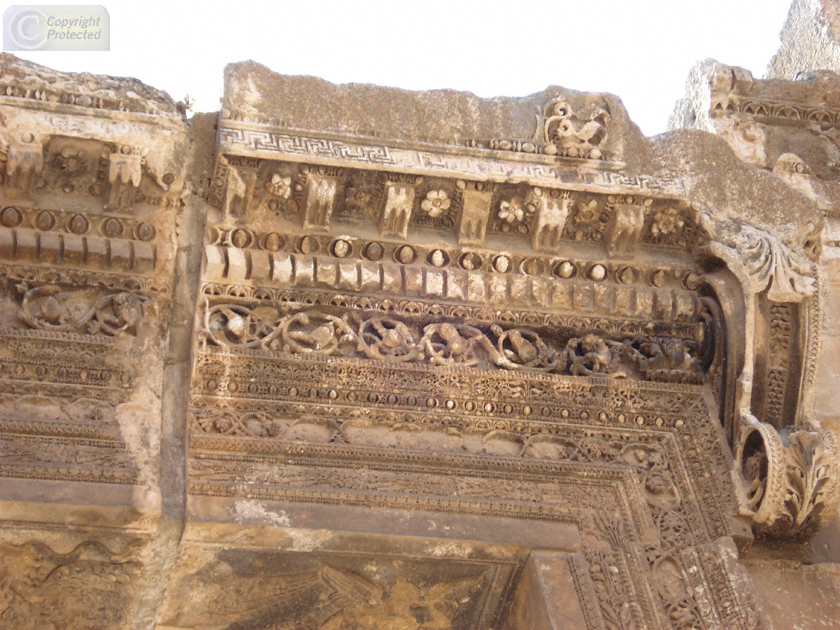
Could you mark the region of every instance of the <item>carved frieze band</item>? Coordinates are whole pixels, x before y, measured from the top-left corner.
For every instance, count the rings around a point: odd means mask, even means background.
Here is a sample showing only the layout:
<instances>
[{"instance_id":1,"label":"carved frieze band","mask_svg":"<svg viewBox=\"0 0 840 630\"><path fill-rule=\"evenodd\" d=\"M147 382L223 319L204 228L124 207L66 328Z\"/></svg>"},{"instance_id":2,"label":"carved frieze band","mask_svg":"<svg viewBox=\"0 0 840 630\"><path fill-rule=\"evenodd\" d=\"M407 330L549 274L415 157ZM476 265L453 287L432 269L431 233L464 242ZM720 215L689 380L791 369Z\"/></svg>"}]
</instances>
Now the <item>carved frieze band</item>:
<instances>
[{"instance_id":1,"label":"carved frieze band","mask_svg":"<svg viewBox=\"0 0 840 630\"><path fill-rule=\"evenodd\" d=\"M722 116L732 114L745 114L753 117L763 122L785 125L797 124L803 126L810 124L818 126L824 130L833 127L840 126L840 111L816 107L811 107L789 102L782 102L766 100L760 100L727 92L714 92L710 112L712 116Z\"/></svg>"},{"instance_id":2,"label":"carved frieze band","mask_svg":"<svg viewBox=\"0 0 840 630\"><path fill-rule=\"evenodd\" d=\"M620 525L601 513L595 519L599 542L568 558L581 606L585 615L587 630L650 628L672 629L709 628L730 628L742 630L761 630L770 626L759 605L756 592L745 576L745 569L737 565L737 552L725 543L719 542L688 547L661 540L655 545L639 545L628 540Z\"/></svg>"},{"instance_id":3,"label":"carved frieze band","mask_svg":"<svg viewBox=\"0 0 840 630\"><path fill-rule=\"evenodd\" d=\"M290 159L337 165L356 165L361 168L381 168L447 176L475 178L502 182L514 179L526 179L537 185L552 185L565 184L587 188L608 188L630 192L656 191L671 194L679 194L684 190L680 180L651 179L603 169L596 161L595 168L577 169L555 166L558 158L551 156L539 156L527 153L509 153L502 158L497 154L492 157L482 157L483 150L464 148L445 153L440 147L431 145L422 149L415 149L369 145L352 138L338 139L306 135L294 130L285 130L257 124L228 121L223 121L220 127L220 152L270 159ZM571 166L586 164L586 160L565 158ZM621 164L609 164L613 169L620 168Z\"/></svg>"},{"instance_id":4,"label":"carved frieze band","mask_svg":"<svg viewBox=\"0 0 840 630\"><path fill-rule=\"evenodd\" d=\"M607 374L619 378L633 377L664 382L702 383L704 376L703 356L705 352L698 341L652 336L640 336L619 341L593 334L559 340L556 331L519 328L504 328L494 323L486 331L471 325L445 322L423 324L405 317L363 316L353 311L333 314L315 309L282 315L264 308L222 303L206 307L204 333L209 342L219 346L261 350L282 355L353 356L395 363L438 365L481 366L550 373L566 373L576 376ZM702 330L698 324L697 335L702 339Z\"/></svg>"},{"instance_id":5,"label":"carved frieze band","mask_svg":"<svg viewBox=\"0 0 840 630\"><path fill-rule=\"evenodd\" d=\"M680 432L692 425L696 443L683 453L697 478L695 492L701 492L708 505L720 505L719 474L729 474L722 445L708 420L706 406L696 386L589 378L564 377L524 371L486 371L473 368L417 365L376 360L363 367L358 360L325 357L319 361L310 353L297 360L260 359L257 351L244 351L241 357L214 350L212 357L200 354L194 386L191 448L233 452L270 450L307 442L316 445L345 444L350 459L362 456L357 448L409 449L411 457L423 459L438 451L477 455L476 466L488 456L559 458L590 462L588 454L610 452L609 441L617 439L629 428ZM556 434L560 427L569 426L600 427L606 443L577 442ZM714 509L694 522L717 531L728 531L724 515L729 508L722 505L719 517ZM329 450L305 460L331 459L337 456ZM665 498L670 486L651 482ZM644 460L645 448L633 452Z\"/></svg>"}]
</instances>

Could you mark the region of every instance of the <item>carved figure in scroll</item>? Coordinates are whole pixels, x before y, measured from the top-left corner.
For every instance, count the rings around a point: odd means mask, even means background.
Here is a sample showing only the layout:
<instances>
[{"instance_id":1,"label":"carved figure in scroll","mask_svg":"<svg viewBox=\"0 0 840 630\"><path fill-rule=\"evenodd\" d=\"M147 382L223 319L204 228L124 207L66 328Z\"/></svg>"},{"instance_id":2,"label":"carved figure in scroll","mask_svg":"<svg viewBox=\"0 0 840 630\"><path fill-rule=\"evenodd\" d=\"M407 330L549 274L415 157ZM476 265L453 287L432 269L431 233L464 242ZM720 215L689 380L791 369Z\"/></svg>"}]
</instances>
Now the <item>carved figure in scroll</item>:
<instances>
[{"instance_id":1,"label":"carved figure in scroll","mask_svg":"<svg viewBox=\"0 0 840 630\"><path fill-rule=\"evenodd\" d=\"M415 341L413 333L403 322L390 318L374 318L361 322L358 331L359 342L357 350L369 358L405 362L422 360L424 356L423 348Z\"/></svg>"},{"instance_id":2,"label":"carved figure in scroll","mask_svg":"<svg viewBox=\"0 0 840 630\"><path fill-rule=\"evenodd\" d=\"M15 286L23 294L19 312L19 319L32 328L57 332L82 331L88 334L102 334L110 336L116 336L124 332L135 334L143 318L145 297L132 292L122 292L109 294L100 298L92 305L88 306L90 298L83 295L77 297L55 285L47 285L31 288L25 283L20 283Z\"/></svg>"},{"instance_id":3,"label":"carved figure in scroll","mask_svg":"<svg viewBox=\"0 0 840 630\"><path fill-rule=\"evenodd\" d=\"M116 294L109 295L99 299L91 310L87 331L91 334L103 333L114 337L122 332L131 332L136 335L136 330L142 320L144 311L144 298L132 292L121 292Z\"/></svg>"},{"instance_id":4,"label":"carved figure in scroll","mask_svg":"<svg viewBox=\"0 0 840 630\"><path fill-rule=\"evenodd\" d=\"M633 344L638 349L637 358L640 372L643 378L654 381L698 384L702 383L704 378L701 360L695 356L699 347L696 342L673 338L656 337L644 338L638 337Z\"/></svg>"},{"instance_id":5,"label":"carved figure in scroll","mask_svg":"<svg viewBox=\"0 0 840 630\"><path fill-rule=\"evenodd\" d=\"M447 365L456 364L469 367L480 364L480 359L476 352L477 348L482 348L492 357L495 353L495 349L487 337L479 330L471 326L444 323L427 325L424 329L424 335L420 342L430 361L434 365Z\"/></svg>"},{"instance_id":6,"label":"carved figure in scroll","mask_svg":"<svg viewBox=\"0 0 840 630\"><path fill-rule=\"evenodd\" d=\"M15 286L23 295L19 316L21 320L33 328L60 331L66 331L72 329L74 318L67 304L68 294L56 286L52 285L31 288L25 283L21 283Z\"/></svg>"},{"instance_id":7,"label":"carved figure in scroll","mask_svg":"<svg viewBox=\"0 0 840 630\"><path fill-rule=\"evenodd\" d=\"M207 309L205 313L205 332L210 340L221 346L240 346L246 348L256 348L269 345L277 336L275 325L258 316L248 308L243 306L220 304Z\"/></svg>"},{"instance_id":8,"label":"carved figure in scroll","mask_svg":"<svg viewBox=\"0 0 840 630\"><path fill-rule=\"evenodd\" d=\"M564 355L549 347L536 332L513 329L504 331L497 325L492 325L491 330L497 337L497 353L495 361L497 365L510 369L530 369L540 371L560 371L564 369L566 364Z\"/></svg>"},{"instance_id":9,"label":"carved figure in scroll","mask_svg":"<svg viewBox=\"0 0 840 630\"><path fill-rule=\"evenodd\" d=\"M345 344L355 343L357 339L356 335L344 319L329 315L319 315L311 317L305 313L298 313L290 317L284 318L279 327L281 343L283 352L295 354L308 354L341 355L340 347Z\"/></svg>"},{"instance_id":10,"label":"carved figure in scroll","mask_svg":"<svg viewBox=\"0 0 840 630\"><path fill-rule=\"evenodd\" d=\"M569 369L572 375L579 376L587 376L600 373L611 373L616 376L627 376L619 367L619 359L626 346L619 342L603 339L591 333L581 338L573 338L568 341L565 351L569 364Z\"/></svg>"}]
</instances>

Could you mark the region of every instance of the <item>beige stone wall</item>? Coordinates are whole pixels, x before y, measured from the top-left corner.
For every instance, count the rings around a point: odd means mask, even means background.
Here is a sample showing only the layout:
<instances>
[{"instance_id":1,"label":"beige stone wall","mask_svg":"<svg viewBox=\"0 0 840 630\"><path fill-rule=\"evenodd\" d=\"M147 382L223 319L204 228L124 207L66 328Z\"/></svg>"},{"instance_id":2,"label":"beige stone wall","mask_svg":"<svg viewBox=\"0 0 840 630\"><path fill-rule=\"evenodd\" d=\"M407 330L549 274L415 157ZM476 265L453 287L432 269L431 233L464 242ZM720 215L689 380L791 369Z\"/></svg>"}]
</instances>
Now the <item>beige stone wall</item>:
<instances>
[{"instance_id":1,"label":"beige stone wall","mask_svg":"<svg viewBox=\"0 0 840 630\"><path fill-rule=\"evenodd\" d=\"M787 19L781 33L782 42L779 50L769 63L766 74L767 78L795 79L802 72L821 69L840 70L840 4L835 0L794 0Z\"/></svg>"},{"instance_id":2,"label":"beige stone wall","mask_svg":"<svg viewBox=\"0 0 840 630\"><path fill-rule=\"evenodd\" d=\"M838 175L827 167L836 160L825 156L837 150L836 121L837 76L832 73L840 70L840 3L830 0L794 0L781 34L782 46L769 63L766 80L757 81L740 68L731 68L709 60L697 64L689 73L686 96L677 104L668 128L702 128L723 138L741 160L771 172L819 204L826 216L819 239L822 251L819 267L821 297L814 305L819 311L820 347L812 381L811 397L804 401L804 416L840 436L840 246ZM812 541L785 542L761 537L743 558L775 628L798 630L840 627L840 612L835 605L840 592L840 515Z\"/></svg>"},{"instance_id":3,"label":"beige stone wall","mask_svg":"<svg viewBox=\"0 0 840 630\"><path fill-rule=\"evenodd\" d=\"M0 627L18 630L234 630L240 628L461 630L748 629L834 627L839 527L829 521L840 500L840 458L831 430L840 431L840 236L836 223L840 89L833 73L769 82L711 60L697 64L667 135L645 139L615 97L554 88L523 98L485 100L450 91L416 93L372 86L335 86L313 78L279 76L253 62L228 66L222 112L186 118L180 106L151 88L127 80L60 74L4 55L0 60L0 270Z\"/></svg>"}]
</instances>

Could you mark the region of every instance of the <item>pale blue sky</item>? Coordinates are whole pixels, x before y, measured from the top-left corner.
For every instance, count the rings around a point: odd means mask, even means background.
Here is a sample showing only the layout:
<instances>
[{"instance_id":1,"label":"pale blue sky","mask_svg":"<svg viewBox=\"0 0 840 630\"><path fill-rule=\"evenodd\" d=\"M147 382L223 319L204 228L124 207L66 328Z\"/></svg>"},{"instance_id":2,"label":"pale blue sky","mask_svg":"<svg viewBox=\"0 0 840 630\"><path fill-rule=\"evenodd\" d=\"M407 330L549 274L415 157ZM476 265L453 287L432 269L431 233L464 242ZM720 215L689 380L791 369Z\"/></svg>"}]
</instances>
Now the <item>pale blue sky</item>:
<instances>
[{"instance_id":1,"label":"pale blue sky","mask_svg":"<svg viewBox=\"0 0 840 630\"><path fill-rule=\"evenodd\" d=\"M634 120L648 136L663 132L675 101L682 96L686 76L694 62L708 57L747 68L760 77L779 44L779 34L791 0L708 0L684 3L677 0L515 1L428 0L424 2L348 1L204 2L200 3L139 1L103 3L111 15L111 52L28 53L21 56L58 69L137 77L179 99L187 92L195 101L195 111L217 110L224 64L252 58L281 73L315 75L334 82L365 82L415 89L451 88L471 91L481 96L526 95L553 84L584 91L608 91L620 95Z\"/></svg>"}]
</instances>

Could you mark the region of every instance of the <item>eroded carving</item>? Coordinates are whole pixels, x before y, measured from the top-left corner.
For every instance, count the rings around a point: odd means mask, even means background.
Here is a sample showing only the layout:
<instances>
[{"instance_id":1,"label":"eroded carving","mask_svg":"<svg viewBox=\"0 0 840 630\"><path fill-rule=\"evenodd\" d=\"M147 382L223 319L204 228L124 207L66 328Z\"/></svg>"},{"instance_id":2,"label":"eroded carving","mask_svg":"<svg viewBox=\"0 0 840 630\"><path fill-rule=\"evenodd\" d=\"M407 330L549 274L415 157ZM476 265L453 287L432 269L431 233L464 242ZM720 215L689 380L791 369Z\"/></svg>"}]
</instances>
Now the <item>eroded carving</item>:
<instances>
[{"instance_id":1,"label":"eroded carving","mask_svg":"<svg viewBox=\"0 0 840 630\"><path fill-rule=\"evenodd\" d=\"M357 575L328 566L323 567L321 578L334 592L329 596L341 609L319 626L320 630L342 630L349 627L364 627L373 630L391 630L398 627L408 630L434 629L439 630L451 630L453 620L461 604L465 603L484 581L485 575L472 576L452 582L435 584L422 592L420 588L402 576L398 576L386 592L379 586Z\"/></svg>"},{"instance_id":2,"label":"eroded carving","mask_svg":"<svg viewBox=\"0 0 840 630\"><path fill-rule=\"evenodd\" d=\"M230 165L226 171L226 183L224 189L224 204L223 209L226 217L233 219L240 218L247 218L253 200L257 177L256 171L248 167Z\"/></svg>"},{"instance_id":3,"label":"eroded carving","mask_svg":"<svg viewBox=\"0 0 840 630\"><path fill-rule=\"evenodd\" d=\"M126 209L132 206L142 178L142 159L141 151L125 145L119 153L111 153L109 157L108 182L110 187L106 207L116 209Z\"/></svg>"},{"instance_id":4,"label":"eroded carving","mask_svg":"<svg viewBox=\"0 0 840 630\"><path fill-rule=\"evenodd\" d=\"M135 580L139 573L140 564L130 558L111 552L99 542L84 542L68 553L58 553L42 542L28 542L21 545L0 543L0 619L6 627L24 630L60 629L97 630L104 628L125 628L130 623L135 594Z\"/></svg>"},{"instance_id":5,"label":"eroded carving","mask_svg":"<svg viewBox=\"0 0 840 630\"><path fill-rule=\"evenodd\" d=\"M607 201L611 209L610 218L606 230L606 242L607 252L610 257L625 257L632 254L636 245L642 236L645 220L646 208L652 204L652 199L636 200L633 196L619 197L610 196Z\"/></svg>"},{"instance_id":6,"label":"eroded carving","mask_svg":"<svg viewBox=\"0 0 840 630\"><path fill-rule=\"evenodd\" d=\"M302 223L304 229L329 229L331 216L334 205L334 199L336 194L337 182L334 178L314 174L310 174L307 180L306 198L303 208L303 219ZM281 186L281 192L285 192Z\"/></svg>"},{"instance_id":7,"label":"eroded carving","mask_svg":"<svg viewBox=\"0 0 840 630\"><path fill-rule=\"evenodd\" d=\"M8 190L22 194L30 194L35 184L36 179L44 165L43 148L40 143L35 142L29 133L29 143L12 143L8 145L6 167L6 185Z\"/></svg>"},{"instance_id":8,"label":"eroded carving","mask_svg":"<svg viewBox=\"0 0 840 630\"><path fill-rule=\"evenodd\" d=\"M385 189L385 198L384 205L381 211L379 221L380 234L384 237L395 236L403 239L407 239L409 221L412 213L416 191L412 185L395 182L387 182Z\"/></svg>"},{"instance_id":9,"label":"eroded carving","mask_svg":"<svg viewBox=\"0 0 840 630\"><path fill-rule=\"evenodd\" d=\"M289 355L300 354L347 356L361 356L378 360L446 365L497 367L508 369L571 374L577 376L607 374L617 378L632 376L662 382L702 383L705 371L700 342L675 338L644 336L615 340L598 334L589 334L560 341L552 339L547 331L539 332L525 328L503 328L495 323L485 330L470 325L442 322L422 325L409 319L392 317L363 317L349 312L339 316L317 311L280 315L275 309L232 304L216 304L207 308L205 315L205 334L209 342L222 347L259 348ZM701 337L703 345L712 342Z\"/></svg>"},{"instance_id":10,"label":"eroded carving","mask_svg":"<svg viewBox=\"0 0 840 630\"><path fill-rule=\"evenodd\" d=\"M744 479L746 495L746 508L753 519L753 526L756 531L775 536L809 536L825 527L834 516L840 502L840 455L833 432L809 427L787 427L779 431L767 424L749 417L738 451L739 467Z\"/></svg>"},{"instance_id":11,"label":"eroded carving","mask_svg":"<svg viewBox=\"0 0 840 630\"><path fill-rule=\"evenodd\" d=\"M538 251L556 251L559 245L570 210L575 205L571 193L566 192L558 199L552 197L537 187L530 192L528 203L536 207L531 230L531 237L532 247Z\"/></svg>"},{"instance_id":12,"label":"eroded carving","mask_svg":"<svg viewBox=\"0 0 840 630\"><path fill-rule=\"evenodd\" d=\"M702 226L720 243L736 251L738 258L747 270L754 283L754 289L757 293L769 288L767 295L768 299L774 302L792 302L797 303L814 294L816 282L813 276L812 263L801 253L794 250L775 236L746 224L737 225L731 222L714 224L709 217L704 215L702 219Z\"/></svg>"},{"instance_id":13,"label":"eroded carving","mask_svg":"<svg viewBox=\"0 0 840 630\"><path fill-rule=\"evenodd\" d=\"M126 291L104 295L93 301L83 292L78 292L78 298L56 285L47 285L32 287L25 283L15 284L17 291L22 294L18 316L21 322L34 329L58 332L83 332L89 334L115 336L125 333L136 334L144 313L144 304L149 299L134 292Z\"/></svg>"},{"instance_id":14,"label":"eroded carving","mask_svg":"<svg viewBox=\"0 0 840 630\"><path fill-rule=\"evenodd\" d=\"M598 159L602 158L602 149L607 138L610 115L605 104L591 104L576 112L564 97L557 97L545 106L543 114L543 141L547 146L554 145L554 150L545 152L571 157Z\"/></svg>"}]
</instances>

